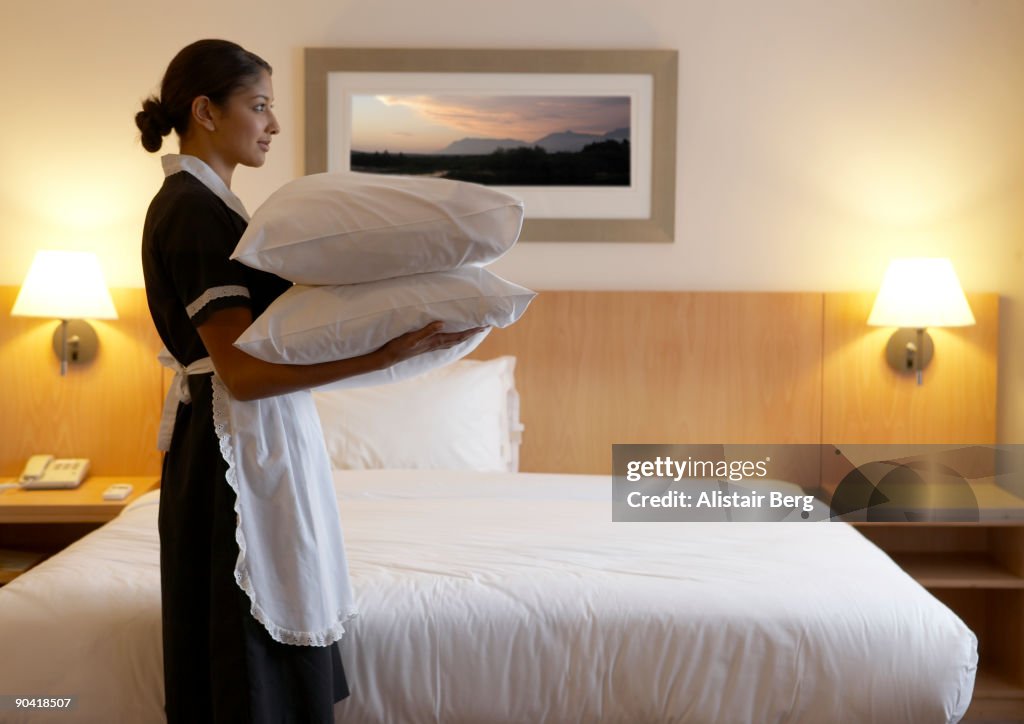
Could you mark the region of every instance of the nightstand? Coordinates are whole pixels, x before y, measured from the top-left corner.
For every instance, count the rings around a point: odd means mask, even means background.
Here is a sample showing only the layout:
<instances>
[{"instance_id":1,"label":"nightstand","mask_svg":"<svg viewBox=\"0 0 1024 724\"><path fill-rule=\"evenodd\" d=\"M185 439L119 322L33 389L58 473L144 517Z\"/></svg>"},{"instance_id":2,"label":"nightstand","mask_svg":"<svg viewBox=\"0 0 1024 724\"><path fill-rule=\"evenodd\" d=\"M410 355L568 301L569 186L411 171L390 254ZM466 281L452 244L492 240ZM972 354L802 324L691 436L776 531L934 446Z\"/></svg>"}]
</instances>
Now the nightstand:
<instances>
[{"instance_id":1,"label":"nightstand","mask_svg":"<svg viewBox=\"0 0 1024 724\"><path fill-rule=\"evenodd\" d=\"M858 531L881 548L910 575L957 614L978 637L979 664L972 703L963 721L981 720L1024 721L1024 500L1011 507L1002 507L999 511L1007 516L1000 520L986 515L987 511L983 506L981 523L900 523L894 522L854 523ZM975 488L980 504L986 501L985 485Z\"/></svg>"},{"instance_id":2,"label":"nightstand","mask_svg":"<svg viewBox=\"0 0 1024 724\"><path fill-rule=\"evenodd\" d=\"M35 564L65 547L115 517L129 504L145 493L158 487L160 477L150 475L146 476L90 476L77 488L66 490L34 490L12 489L0 491L0 585L8 582ZM106 501L102 499L103 490L115 483L130 483L134 488L132 494L122 501Z\"/></svg>"}]
</instances>

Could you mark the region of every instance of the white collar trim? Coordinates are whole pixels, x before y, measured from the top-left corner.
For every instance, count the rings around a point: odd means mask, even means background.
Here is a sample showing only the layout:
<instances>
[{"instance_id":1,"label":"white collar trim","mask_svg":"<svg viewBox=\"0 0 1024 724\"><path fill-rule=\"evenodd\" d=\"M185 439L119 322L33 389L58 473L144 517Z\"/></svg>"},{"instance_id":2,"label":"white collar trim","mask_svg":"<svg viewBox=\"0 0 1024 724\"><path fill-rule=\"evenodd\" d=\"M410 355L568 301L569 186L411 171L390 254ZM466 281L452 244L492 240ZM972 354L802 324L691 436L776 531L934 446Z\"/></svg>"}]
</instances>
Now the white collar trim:
<instances>
[{"instance_id":1,"label":"white collar trim","mask_svg":"<svg viewBox=\"0 0 1024 724\"><path fill-rule=\"evenodd\" d=\"M181 171L187 172L199 180L227 205L247 222L251 220L244 206L240 200L208 164L198 157L182 154L165 154L161 159L165 177Z\"/></svg>"}]
</instances>

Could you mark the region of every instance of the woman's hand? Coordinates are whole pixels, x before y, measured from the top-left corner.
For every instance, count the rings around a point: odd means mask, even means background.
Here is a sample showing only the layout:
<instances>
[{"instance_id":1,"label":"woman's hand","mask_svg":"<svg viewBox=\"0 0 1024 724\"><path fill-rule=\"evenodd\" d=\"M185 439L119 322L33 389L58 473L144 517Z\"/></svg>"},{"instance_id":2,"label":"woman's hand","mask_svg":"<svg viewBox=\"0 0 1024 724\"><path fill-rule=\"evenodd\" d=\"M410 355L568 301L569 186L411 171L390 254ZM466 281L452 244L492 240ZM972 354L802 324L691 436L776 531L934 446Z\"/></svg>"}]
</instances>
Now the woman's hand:
<instances>
[{"instance_id":1,"label":"woman's hand","mask_svg":"<svg viewBox=\"0 0 1024 724\"><path fill-rule=\"evenodd\" d=\"M420 354L453 347L484 331L488 327L477 327L457 332L446 333L441 331L444 323L440 321L434 321L420 329L409 332L393 339L373 353L382 355L386 361L387 367Z\"/></svg>"},{"instance_id":2,"label":"woman's hand","mask_svg":"<svg viewBox=\"0 0 1024 724\"><path fill-rule=\"evenodd\" d=\"M452 347L487 328L480 327L453 333L441 332L442 322L433 322L421 329L404 334L392 340L374 352L348 359L305 365L269 363L251 356L235 347L232 343L253 323L249 307L229 307L213 312L197 330L212 360L218 375L228 388L233 397L240 400L252 400L322 385L341 379L382 369L421 353Z\"/></svg>"}]
</instances>

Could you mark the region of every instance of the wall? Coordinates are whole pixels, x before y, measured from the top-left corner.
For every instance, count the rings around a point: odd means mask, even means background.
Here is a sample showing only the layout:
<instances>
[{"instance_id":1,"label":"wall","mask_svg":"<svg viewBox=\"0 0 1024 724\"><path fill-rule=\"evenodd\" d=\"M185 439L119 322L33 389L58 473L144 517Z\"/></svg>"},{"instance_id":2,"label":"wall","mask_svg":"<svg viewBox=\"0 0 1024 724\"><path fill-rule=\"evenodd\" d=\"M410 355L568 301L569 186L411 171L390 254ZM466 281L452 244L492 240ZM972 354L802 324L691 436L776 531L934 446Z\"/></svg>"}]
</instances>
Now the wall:
<instances>
[{"instance_id":1,"label":"wall","mask_svg":"<svg viewBox=\"0 0 1024 724\"><path fill-rule=\"evenodd\" d=\"M1020 213L1024 182L1024 6L1016 0L805 0L697 2L693 0L521 1L513 5L464 0L344 0L177 2L173 7L126 0L53 0L22 5L0 28L0 60L6 104L0 136L0 284L18 284L38 248L90 248L99 252L112 286L141 286L137 246L145 206L160 182L159 160L141 151L131 119L142 97L153 90L174 51L200 36L229 37L259 52L275 65L276 110L284 128L264 169L238 171L234 188L251 209L280 184L302 172L302 47L307 46L598 48L671 48L680 51L676 242L672 244L522 244L496 266L498 272L537 289L870 290L877 285L889 257L919 254L951 256L966 289L1002 293L999 427L1002 441L1024 441L1024 316L1024 233Z\"/></svg>"}]
</instances>

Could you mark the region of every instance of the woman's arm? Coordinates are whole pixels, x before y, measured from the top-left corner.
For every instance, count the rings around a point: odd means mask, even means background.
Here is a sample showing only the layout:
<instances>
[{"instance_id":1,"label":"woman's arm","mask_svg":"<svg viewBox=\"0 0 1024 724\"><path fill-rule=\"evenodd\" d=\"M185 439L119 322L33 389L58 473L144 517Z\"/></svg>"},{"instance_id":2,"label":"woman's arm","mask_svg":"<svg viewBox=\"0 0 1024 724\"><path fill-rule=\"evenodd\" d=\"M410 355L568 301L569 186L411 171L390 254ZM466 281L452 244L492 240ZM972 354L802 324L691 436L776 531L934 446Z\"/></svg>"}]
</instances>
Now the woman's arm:
<instances>
[{"instance_id":1,"label":"woman's arm","mask_svg":"<svg viewBox=\"0 0 1024 724\"><path fill-rule=\"evenodd\" d=\"M234 347L233 343L252 323L251 309L245 307L230 307L213 312L197 329L220 379L224 382L233 397L240 400L253 400L317 386L352 376L385 368L416 355L457 345L484 329L476 328L455 333L441 333L442 322L434 322L421 329L397 337L374 352L348 359L308 365L276 364L258 359Z\"/></svg>"}]
</instances>

